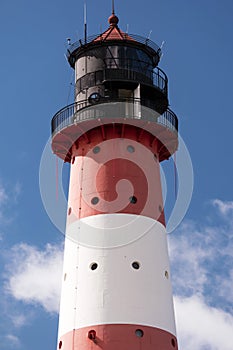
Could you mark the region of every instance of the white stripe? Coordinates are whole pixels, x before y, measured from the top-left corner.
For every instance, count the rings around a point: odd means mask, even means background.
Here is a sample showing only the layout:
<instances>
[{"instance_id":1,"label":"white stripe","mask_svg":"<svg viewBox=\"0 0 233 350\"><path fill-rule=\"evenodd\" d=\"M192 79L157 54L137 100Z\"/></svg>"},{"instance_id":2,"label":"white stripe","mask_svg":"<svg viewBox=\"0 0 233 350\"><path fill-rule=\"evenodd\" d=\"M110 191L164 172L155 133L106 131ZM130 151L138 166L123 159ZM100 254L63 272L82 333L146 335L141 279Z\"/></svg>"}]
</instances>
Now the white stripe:
<instances>
[{"instance_id":1,"label":"white stripe","mask_svg":"<svg viewBox=\"0 0 233 350\"><path fill-rule=\"evenodd\" d=\"M163 225L150 218L135 215L136 220L132 220L133 215L123 214L104 214L85 218L76 223L89 223L92 231L94 221L96 234L101 233L101 222L104 228L104 237L111 236L112 228L108 228L106 222L117 223L122 227L121 231L123 236L126 218L130 219L130 228L132 232L137 231L138 227L149 227L147 232L132 243L109 249L82 246L66 238L64 265L64 272L68 275L63 283L59 327L59 336L63 335L71 330L92 325L122 323L147 325L159 328L175 334L175 327L169 264L167 249L166 233ZM135 261L139 262L141 267L137 270L133 269L131 263ZM98 268L92 272L90 265L94 262L98 264ZM88 235L88 224L85 228ZM76 260L79 264L76 270ZM166 270L169 278L165 274Z\"/></svg>"}]
</instances>

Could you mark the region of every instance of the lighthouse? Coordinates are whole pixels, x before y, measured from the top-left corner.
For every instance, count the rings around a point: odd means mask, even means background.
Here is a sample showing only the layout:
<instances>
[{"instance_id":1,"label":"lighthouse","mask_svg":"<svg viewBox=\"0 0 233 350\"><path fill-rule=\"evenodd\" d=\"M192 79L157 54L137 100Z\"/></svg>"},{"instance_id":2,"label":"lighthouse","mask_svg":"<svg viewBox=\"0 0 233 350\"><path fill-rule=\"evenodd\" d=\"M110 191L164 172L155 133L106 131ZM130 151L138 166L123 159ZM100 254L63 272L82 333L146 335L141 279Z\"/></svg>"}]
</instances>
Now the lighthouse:
<instances>
[{"instance_id":1,"label":"lighthouse","mask_svg":"<svg viewBox=\"0 0 233 350\"><path fill-rule=\"evenodd\" d=\"M149 39L136 35L123 32L118 25L119 19L112 10L108 27L103 33L68 44L67 58L71 68L75 70L75 101L55 114L52 120L52 149L54 154L70 164L70 175L64 255L57 349L68 350L178 350L177 344L173 304L160 169L160 162L169 159L178 148L178 121L176 115L168 107L168 80L166 75L158 66L161 56L161 48Z\"/></svg>"}]
</instances>

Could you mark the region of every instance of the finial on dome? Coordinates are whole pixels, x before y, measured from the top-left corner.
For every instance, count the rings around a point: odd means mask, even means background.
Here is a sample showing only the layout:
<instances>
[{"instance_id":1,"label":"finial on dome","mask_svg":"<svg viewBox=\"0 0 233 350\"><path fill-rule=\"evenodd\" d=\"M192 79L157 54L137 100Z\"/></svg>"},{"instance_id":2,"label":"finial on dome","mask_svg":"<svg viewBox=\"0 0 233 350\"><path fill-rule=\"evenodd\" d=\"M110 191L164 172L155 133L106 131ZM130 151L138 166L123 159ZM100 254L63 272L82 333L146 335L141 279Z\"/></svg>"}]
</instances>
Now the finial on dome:
<instances>
[{"instance_id":1,"label":"finial on dome","mask_svg":"<svg viewBox=\"0 0 233 350\"><path fill-rule=\"evenodd\" d=\"M108 19L108 23L109 21L110 26L117 26L118 22L119 22L119 18L115 15L115 11L114 0L112 0L112 14Z\"/></svg>"},{"instance_id":2,"label":"finial on dome","mask_svg":"<svg viewBox=\"0 0 233 350\"><path fill-rule=\"evenodd\" d=\"M117 26L118 22L119 22L119 18L114 14L112 14L108 19L108 21L111 27L112 26Z\"/></svg>"}]
</instances>

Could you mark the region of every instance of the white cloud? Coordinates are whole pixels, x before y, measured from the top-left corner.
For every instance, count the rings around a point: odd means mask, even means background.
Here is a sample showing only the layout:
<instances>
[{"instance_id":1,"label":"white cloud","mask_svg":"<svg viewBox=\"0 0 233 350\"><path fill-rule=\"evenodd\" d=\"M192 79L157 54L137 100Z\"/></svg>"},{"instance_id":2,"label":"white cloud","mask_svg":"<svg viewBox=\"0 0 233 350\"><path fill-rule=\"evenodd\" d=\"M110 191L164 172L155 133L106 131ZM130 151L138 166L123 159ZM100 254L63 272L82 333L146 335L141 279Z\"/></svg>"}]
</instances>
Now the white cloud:
<instances>
[{"instance_id":1,"label":"white cloud","mask_svg":"<svg viewBox=\"0 0 233 350\"><path fill-rule=\"evenodd\" d=\"M3 216L3 208L6 203L8 199L8 194L7 196L6 190L2 185L0 182L0 218L4 217Z\"/></svg>"},{"instance_id":2,"label":"white cloud","mask_svg":"<svg viewBox=\"0 0 233 350\"><path fill-rule=\"evenodd\" d=\"M175 305L177 329L180 350L200 350L204 349L213 350L232 350L232 344L231 340L233 332L233 316L219 309L206 305L202 298L195 296L188 298L175 297Z\"/></svg>"},{"instance_id":3,"label":"white cloud","mask_svg":"<svg viewBox=\"0 0 233 350\"><path fill-rule=\"evenodd\" d=\"M215 199L212 203L213 207L217 209L221 215L221 220L219 221L216 216L216 210L212 211L208 219L208 223L188 221L184 221L175 234L169 236L169 245L173 282L173 287L175 291L175 305L178 336L180 350L231 350L233 347L230 341L233 330L233 310L232 306L233 296L233 271L232 267L233 263L233 256L232 223L233 213L232 206L233 202L225 202Z\"/></svg>"},{"instance_id":4,"label":"white cloud","mask_svg":"<svg viewBox=\"0 0 233 350\"><path fill-rule=\"evenodd\" d=\"M9 224L12 220L12 213L10 217L7 213L7 209L9 211L10 208L16 204L20 195L21 191L21 186L19 182L14 183L16 184L6 185L5 182L3 186L2 182L0 178L0 214L1 224Z\"/></svg>"},{"instance_id":5,"label":"white cloud","mask_svg":"<svg viewBox=\"0 0 233 350\"><path fill-rule=\"evenodd\" d=\"M5 341L7 344L8 348L19 348L21 345L20 339L16 336L11 334L7 334L5 337Z\"/></svg>"},{"instance_id":6,"label":"white cloud","mask_svg":"<svg viewBox=\"0 0 233 350\"><path fill-rule=\"evenodd\" d=\"M8 196L7 196L5 188L1 185L0 186L0 205L1 205L7 200Z\"/></svg>"},{"instance_id":7,"label":"white cloud","mask_svg":"<svg viewBox=\"0 0 233 350\"><path fill-rule=\"evenodd\" d=\"M186 295L184 296L195 294L202 294L204 286L207 281L207 268L203 262L209 257L211 258L211 250L206 250L202 242L202 235L196 228L193 222L187 222L182 224L179 235L175 234L169 237L169 243L170 257L173 273L174 285L178 294L180 293Z\"/></svg>"},{"instance_id":8,"label":"white cloud","mask_svg":"<svg viewBox=\"0 0 233 350\"><path fill-rule=\"evenodd\" d=\"M204 296L205 295L209 302L214 303L220 302L225 305L226 309L233 311L232 304L232 288L233 274L232 270L233 262L233 228L232 223L233 213L230 209L232 202L225 202L221 201L221 207L224 208L223 212L228 213L227 217L223 216L219 222L214 210L208 218L208 223L188 221L184 221L179 228L174 234L170 235L168 240L173 280L173 287L176 295L186 297L194 295ZM213 203L214 208L217 205Z\"/></svg>"},{"instance_id":9,"label":"white cloud","mask_svg":"<svg viewBox=\"0 0 233 350\"><path fill-rule=\"evenodd\" d=\"M13 247L10 254L11 263L7 266L8 276L5 285L5 291L6 291L17 300L22 301L28 304L35 304L40 305L48 312L57 312L59 305L60 288L62 265L62 252L61 248L57 246L47 245L44 251L40 251L38 248L30 246L26 244L20 244Z\"/></svg>"},{"instance_id":10,"label":"white cloud","mask_svg":"<svg viewBox=\"0 0 233 350\"><path fill-rule=\"evenodd\" d=\"M27 316L22 314L21 314L17 313L19 314L15 314L13 315L12 313L11 317L10 317L13 324L16 328L19 328L27 324L28 314Z\"/></svg>"},{"instance_id":11,"label":"white cloud","mask_svg":"<svg viewBox=\"0 0 233 350\"><path fill-rule=\"evenodd\" d=\"M229 272L229 275L228 273L227 278L220 278L218 282L219 286L220 286L219 291L219 295L224 298L225 301L232 304L233 302L233 270L232 268Z\"/></svg>"},{"instance_id":12,"label":"white cloud","mask_svg":"<svg viewBox=\"0 0 233 350\"><path fill-rule=\"evenodd\" d=\"M216 206L222 215L226 215L230 213L231 212L233 212L233 201L224 201L217 199L216 199L212 201L213 205Z\"/></svg>"}]
</instances>

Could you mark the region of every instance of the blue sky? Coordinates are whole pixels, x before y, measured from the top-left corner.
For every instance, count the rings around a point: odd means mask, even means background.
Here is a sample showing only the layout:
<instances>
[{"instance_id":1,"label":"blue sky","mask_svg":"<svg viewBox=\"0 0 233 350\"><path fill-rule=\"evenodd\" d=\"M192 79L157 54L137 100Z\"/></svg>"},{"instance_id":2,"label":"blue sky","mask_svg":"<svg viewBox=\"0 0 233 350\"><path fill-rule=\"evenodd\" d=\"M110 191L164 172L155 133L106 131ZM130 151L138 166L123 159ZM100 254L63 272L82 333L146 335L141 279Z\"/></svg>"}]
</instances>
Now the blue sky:
<instances>
[{"instance_id":1,"label":"blue sky","mask_svg":"<svg viewBox=\"0 0 233 350\"><path fill-rule=\"evenodd\" d=\"M158 44L165 41L160 67L168 74L170 105L179 117L181 135L190 153L193 165L195 182L191 204L181 225L168 237L172 269L178 337L181 350L232 350L230 342L233 330L233 201L232 180L233 176L232 155L232 113L231 109L233 72L232 66L233 52L232 36L233 28L233 4L231 0L195 1L175 0L159 1L116 1L116 12L120 19L120 27L124 31L129 23L129 32L146 36L152 31L150 38ZM83 1L57 1L2 0L0 10L1 61L0 69L1 88L1 132L0 143L2 154L0 173L0 293L0 341L2 350L18 349L28 350L55 349L58 315L59 285L62 262L62 247L63 237L52 224L43 207L39 186L39 166L42 153L50 135L50 119L59 109L72 101L71 84L74 74L64 58L66 38L70 37L74 41L83 36ZM95 34L107 27L107 19L111 11L111 1L98 0L98 4L87 0L88 16L88 34ZM167 206L167 218L174 203L174 190L171 178ZM172 162L163 165L166 173L173 172Z\"/></svg>"}]
</instances>

